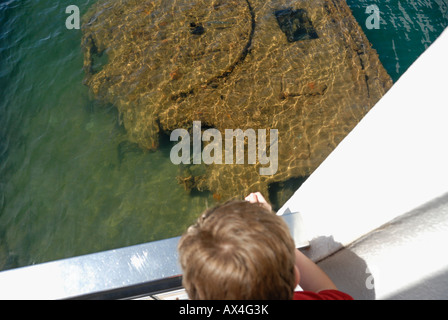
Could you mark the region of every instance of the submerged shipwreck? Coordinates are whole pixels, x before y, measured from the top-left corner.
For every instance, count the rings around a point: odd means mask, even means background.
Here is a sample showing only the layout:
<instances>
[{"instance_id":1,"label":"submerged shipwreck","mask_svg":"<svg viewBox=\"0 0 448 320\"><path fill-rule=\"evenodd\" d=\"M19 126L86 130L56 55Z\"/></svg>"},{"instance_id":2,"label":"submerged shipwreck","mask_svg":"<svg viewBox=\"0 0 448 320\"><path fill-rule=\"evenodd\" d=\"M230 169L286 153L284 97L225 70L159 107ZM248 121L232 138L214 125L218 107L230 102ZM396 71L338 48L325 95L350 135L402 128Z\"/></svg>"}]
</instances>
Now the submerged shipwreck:
<instances>
[{"instance_id":1,"label":"submerged shipwreck","mask_svg":"<svg viewBox=\"0 0 448 320\"><path fill-rule=\"evenodd\" d=\"M146 150L158 150L161 135L170 133L177 129L193 130L193 122L201 122L202 130L213 129L223 133L228 129L278 130L278 168L273 175L260 175L261 162L194 164L180 166L179 181L187 189L210 190L221 200L244 196L253 191L260 191L268 195L269 184L310 175L387 91L392 85L392 81L344 0L304 0L300 1L280 0L129 0L125 1L99 0L84 16L82 45L84 52L85 83L90 87L96 99L116 105L130 140ZM269 142L265 151L269 154Z\"/></svg>"}]
</instances>

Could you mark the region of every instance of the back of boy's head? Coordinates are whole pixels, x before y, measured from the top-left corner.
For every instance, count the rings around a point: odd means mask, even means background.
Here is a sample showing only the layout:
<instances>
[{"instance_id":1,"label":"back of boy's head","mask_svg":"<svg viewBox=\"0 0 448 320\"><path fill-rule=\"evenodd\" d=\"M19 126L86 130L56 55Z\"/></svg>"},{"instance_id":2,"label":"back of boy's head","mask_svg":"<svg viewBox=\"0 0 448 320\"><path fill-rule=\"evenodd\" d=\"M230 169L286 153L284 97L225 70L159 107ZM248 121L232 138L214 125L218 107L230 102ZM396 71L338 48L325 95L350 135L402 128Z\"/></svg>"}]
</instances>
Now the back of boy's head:
<instances>
[{"instance_id":1,"label":"back of boy's head","mask_svg":"<svg viewBox=\"0 0 448 320\"><path fill-rule=\"evenodd\" d=\"M180 264L183 270L183 284L190 298L196 300L260 300L267 299L272 300L279 299L288 300L292 298L296 282L294 267L295 255L295 246L286 223L272 212L259 204L253 204L246 201L231 201L212 209L207 210L198 220L182 237L179 243Z\"/></svg>"}]
</instances>

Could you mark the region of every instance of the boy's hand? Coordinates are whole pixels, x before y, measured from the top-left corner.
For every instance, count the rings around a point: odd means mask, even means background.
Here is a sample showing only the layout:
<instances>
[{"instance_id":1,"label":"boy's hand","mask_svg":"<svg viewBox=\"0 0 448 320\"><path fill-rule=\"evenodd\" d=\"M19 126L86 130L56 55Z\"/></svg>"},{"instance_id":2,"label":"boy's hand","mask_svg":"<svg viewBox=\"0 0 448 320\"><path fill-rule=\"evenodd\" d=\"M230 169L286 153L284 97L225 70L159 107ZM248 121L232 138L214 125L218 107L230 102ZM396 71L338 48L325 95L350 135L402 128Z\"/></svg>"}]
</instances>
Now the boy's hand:
<instances>
[{"instance_id":1,"label":"boy's hand","mask_svg":"<svg viewBox=\"0 0 448 320\"><path fill-rule=\"evenodd\" d=\"M264 207L270 211L272 211L272 207L266 200L260 192L255 192L257 193L252 193L245 198L245 200L251 203L259 203L263 205Z\"/></svg>"}]
</instances>

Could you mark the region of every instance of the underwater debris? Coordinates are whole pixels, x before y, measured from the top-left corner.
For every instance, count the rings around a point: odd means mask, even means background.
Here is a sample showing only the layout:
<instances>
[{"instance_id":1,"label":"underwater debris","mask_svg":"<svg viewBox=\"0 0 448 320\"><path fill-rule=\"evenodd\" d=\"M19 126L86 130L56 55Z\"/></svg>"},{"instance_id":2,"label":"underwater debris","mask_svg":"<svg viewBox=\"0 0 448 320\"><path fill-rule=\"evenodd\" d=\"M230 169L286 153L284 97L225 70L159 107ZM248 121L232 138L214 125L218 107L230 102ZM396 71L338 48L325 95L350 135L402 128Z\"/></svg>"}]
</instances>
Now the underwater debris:
<instances>
[{"instance_id":1,"label":"underwater debris","mask_svg":"<svg viewBox=\"0 0 448 320\"><path fill-rule=\"evenodd\" d=\"M187 189L209 190L224 200L244 196L253 191L260 191L268 195L268 185L297 177L304 177L313 172L384 94L392 85L392 81L344 0L151 0L130 0L124 1L100 0L93 5L85 16L82 28L83 38L85 81L97 99L114 104L120 113L130 141L137 143L143 149L154 150L158 149L161 132L169 133L177 129L191 129L194 121L201 121L205 127L223 132L227 129L278 130L278 169L275 175L263 176L259 175L260 163L250 164L207 165L201 174L187 174L177 180ZM107 55L107 61L98 71L94 64L100 54ZM148 14L141 8L152 8Z\"/></svg>"},{"instance_id":2,"label":"underwater debris","mask_svg":"<svg viewBox=\"0 0 448 320\"><path fill-rule=\"evenodd\" d=\"M306 40L317 39L319 38L313 26L311 21L308 16L307 11L303 9L294 10L291 8L286 9L277 11L274 13L277 19L279 25L281 29L285 34L289 42L293 42L301 40Z\"/></svg>"},{"instance_id":3,"label":"underwater debris","mask_svg":"<svg viewBox=\"0 0 448 320\"><path fill-rule=\"evenodd\" d=\"M200 35L204 34L205 30L203 26L201 24L191 23L190 24L191 33L195 35Z\"/></svg>"}]
</instances>

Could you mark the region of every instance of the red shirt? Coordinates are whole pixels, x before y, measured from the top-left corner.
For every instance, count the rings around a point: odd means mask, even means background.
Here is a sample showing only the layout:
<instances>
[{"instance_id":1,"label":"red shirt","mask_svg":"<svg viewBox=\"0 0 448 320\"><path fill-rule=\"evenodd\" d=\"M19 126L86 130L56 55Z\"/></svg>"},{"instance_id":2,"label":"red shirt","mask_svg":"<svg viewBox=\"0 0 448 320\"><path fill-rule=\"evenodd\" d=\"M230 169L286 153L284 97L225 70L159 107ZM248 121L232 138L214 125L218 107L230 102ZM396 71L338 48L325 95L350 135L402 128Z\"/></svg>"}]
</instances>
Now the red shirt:
<instances>
[{"instance_id":1,"label":"red shirt","mask_svg":"<svg viewBox=\"0 0 448 320\"><path fill-rule=\"evenodd\" d=\"M294 293L293 301L294 300L354 300L351 296L345 293L341 292L337 290L324 290L317 293L306 291L298 291Z\"/></svg>"}]
</instances>

